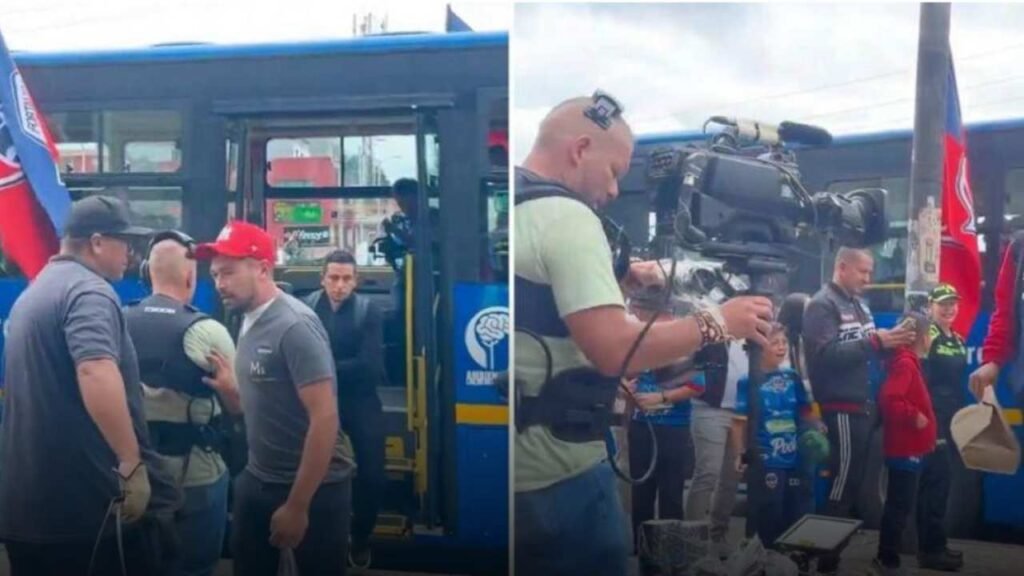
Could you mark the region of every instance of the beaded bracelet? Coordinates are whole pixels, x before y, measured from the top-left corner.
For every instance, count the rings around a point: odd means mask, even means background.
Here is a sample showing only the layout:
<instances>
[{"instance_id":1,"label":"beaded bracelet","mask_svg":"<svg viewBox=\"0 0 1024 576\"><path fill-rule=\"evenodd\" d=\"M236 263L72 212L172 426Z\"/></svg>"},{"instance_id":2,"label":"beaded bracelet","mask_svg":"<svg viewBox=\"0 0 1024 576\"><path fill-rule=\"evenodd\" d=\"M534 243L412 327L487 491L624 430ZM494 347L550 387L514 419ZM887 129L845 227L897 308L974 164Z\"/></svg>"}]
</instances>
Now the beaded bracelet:
<instances>
[{"instance_id":1,"label":"beaded bracelet","mask_svg":"<svg viewBox=\"0 0 1024 576\"><path fill-rule=\"evenodd\" d=\"M716 314L710 310L702 310L695 312L694 317L701 335L702 347L727 341L729 337L725 328L724 321L720 313Z\"/></svg>"}]
</instances>

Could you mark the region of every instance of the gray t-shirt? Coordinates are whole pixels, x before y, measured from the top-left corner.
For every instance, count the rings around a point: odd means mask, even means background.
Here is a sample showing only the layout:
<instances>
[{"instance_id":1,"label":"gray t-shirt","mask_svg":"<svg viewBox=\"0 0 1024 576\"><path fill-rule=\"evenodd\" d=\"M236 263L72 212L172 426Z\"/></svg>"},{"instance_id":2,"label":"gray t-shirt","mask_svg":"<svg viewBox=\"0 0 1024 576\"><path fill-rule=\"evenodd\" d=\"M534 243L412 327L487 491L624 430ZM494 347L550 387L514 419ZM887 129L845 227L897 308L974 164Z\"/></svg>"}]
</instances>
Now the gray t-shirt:
<instances>
[{"instance_id":1,"label":"gray t-shirt","mask_svg":"<svg viewBox=\"0 0 1024 576\"><path fill-rule=\"evenodd\" d=\"M167 513L180 505L181 497L161 458L150 447L144 416L136 353L123 318L119 298L107 282L83 264L63 256L51 262L17 300L10 314L5 350L5 408L0 445L0 538L20 542L51 542L95 539L111 500L120 493L115 470L118 460L84 406L75 366L86 360L110 359L117 363L124 381L129 410L152 487L149 513Z\"/></svg>"},{"instance_id":2,"label":"gray t-shirt","mask_svg":"<svg viewBox=\"0 0 1024 576\"><path fill-rule=\"evenodd\" d=\"M252 324L239 340L235 365L245 419L249 452L248 471L263 482L289 484L294 481L300 464L309 423L308 415L298 393L302 387L329 379L335 399L337 392L334 365L326 331L313 311L292 296L281 293ZM356 470L348 437L339 429L334 455L324 482L335 482L350 477Z\"/></svg>"}]
</instances>

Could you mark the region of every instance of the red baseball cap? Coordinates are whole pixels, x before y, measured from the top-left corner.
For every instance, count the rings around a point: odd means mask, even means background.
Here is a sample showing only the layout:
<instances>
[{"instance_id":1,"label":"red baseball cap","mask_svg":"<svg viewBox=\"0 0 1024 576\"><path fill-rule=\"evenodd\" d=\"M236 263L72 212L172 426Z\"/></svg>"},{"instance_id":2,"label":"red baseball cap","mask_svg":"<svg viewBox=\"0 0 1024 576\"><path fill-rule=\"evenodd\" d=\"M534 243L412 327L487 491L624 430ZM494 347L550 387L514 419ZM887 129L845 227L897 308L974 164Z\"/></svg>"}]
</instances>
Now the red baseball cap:
<instances>
[{"instance_id":1,"label":"red baseball cap","mask_svg":"<svg viewBox=\"0 0 1024 576\"><path fill-rule=\"evenodd\" d=\"M276 259L276 250L274 238L262 228L248 222L235 220L230 222L223 228L215 241L198 245L195 252L196 258L200 260L210 260L217 256L242 259L249 258L274 263Z\"/></svg>"}]
</instances>

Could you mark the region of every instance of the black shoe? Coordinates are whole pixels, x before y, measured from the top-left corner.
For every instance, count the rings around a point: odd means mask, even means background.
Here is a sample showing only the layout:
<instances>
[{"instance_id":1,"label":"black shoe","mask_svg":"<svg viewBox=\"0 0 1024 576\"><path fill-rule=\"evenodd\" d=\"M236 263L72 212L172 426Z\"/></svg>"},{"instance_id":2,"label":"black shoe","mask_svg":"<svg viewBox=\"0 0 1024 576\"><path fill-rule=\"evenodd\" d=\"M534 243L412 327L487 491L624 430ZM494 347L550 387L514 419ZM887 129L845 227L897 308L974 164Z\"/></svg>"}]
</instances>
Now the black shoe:
<instances>
[{"instance_id":1,"label":"black shoe","mask_svg":"<svg viewBox=\"0 0 1024 576\"><path fill-rule=\"evenodd\" d=\"M952 557L960 559L964 558L963 557L963 552L959 550L949 549L951 548L945 548L945 554Z\"/></svg>"},{"instance_id":2,"label":"black shoe","mask_svg":"<svg viewBox=\"0 0 1024 576\"><path fill-rule=\"evenodd\" d=\"M958 554L947 549L934 553L927 553L919 555L918 560L919 568L941 571L953 572L958 571L962 568L964 563L962 553Z\"/></svg>"},{"instance_id":3,"label":"black shoe","mask_svg":"<svg viewBox=\"0 0 1024 576\"><path fill-rule=\"evenodd\" d=\"M351 546L350 548L348 560L351 567L361 569L368 569L372 561L372 555L370 547L366 544L361 546Z\"/></svg>"},{"instance_id":4,"label":"black shoe","mask_svg":"<svg viewBox=\"0 0 1024 576\"><path fill-rule=\"evenodd\" d=\"M901 565L887 565L883 563L877 558L875 558L872 563L871 567L873 576L906 576L907 572Z\"/></svg>"}]
</instances>

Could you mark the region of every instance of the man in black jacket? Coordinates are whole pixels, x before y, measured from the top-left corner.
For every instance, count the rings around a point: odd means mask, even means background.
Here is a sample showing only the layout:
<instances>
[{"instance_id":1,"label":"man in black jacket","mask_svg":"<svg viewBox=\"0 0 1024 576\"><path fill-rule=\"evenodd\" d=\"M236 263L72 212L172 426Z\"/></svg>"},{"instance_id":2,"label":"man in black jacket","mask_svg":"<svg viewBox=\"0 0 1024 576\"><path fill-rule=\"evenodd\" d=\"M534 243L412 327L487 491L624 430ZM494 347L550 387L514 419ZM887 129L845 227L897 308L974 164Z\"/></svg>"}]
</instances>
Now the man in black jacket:
<instances>
[{"instance_id":1,"label":"man in black jacket","mask_svg":"<svg viewBox=\"0 0 1024 576\"><path fill-rule=\"evenodd\" d=\"M327 330L337 370L339 412L342 428L352 441L358 471L353 487L352 541L350 563L357 567L367 567L371 560L368 541L375 524L385 477L385 436L382 407L376 388L385 379L381 314L367 296L355 294L358 277L356 262L350 253L338 249L326 257L322 272L321 289L309 295L305 301L316 313Z\"/></svg>"},{"instance_id":2,"label":"man in black jacket","mask_svg":"<svg viewBox=\"0 0 1024 576\"><path fill-rule=\"evenodd\" d=\"M871 393L869 364L882 350L912 344L914 333L904 329L876 330L869 308L859 297L870 282L873 269L873 257L866 251L843 247L836 254L833 278L809 302L804 314L803 336L814 400L820 405L827 429L830 446L829 468L832 485L829 495L827 512L832 516L847 517L852 513L861 482L874 422ZM838 556L820 560L819 573L834 573L838 567Z\"/></svg>"}]
</instances>

